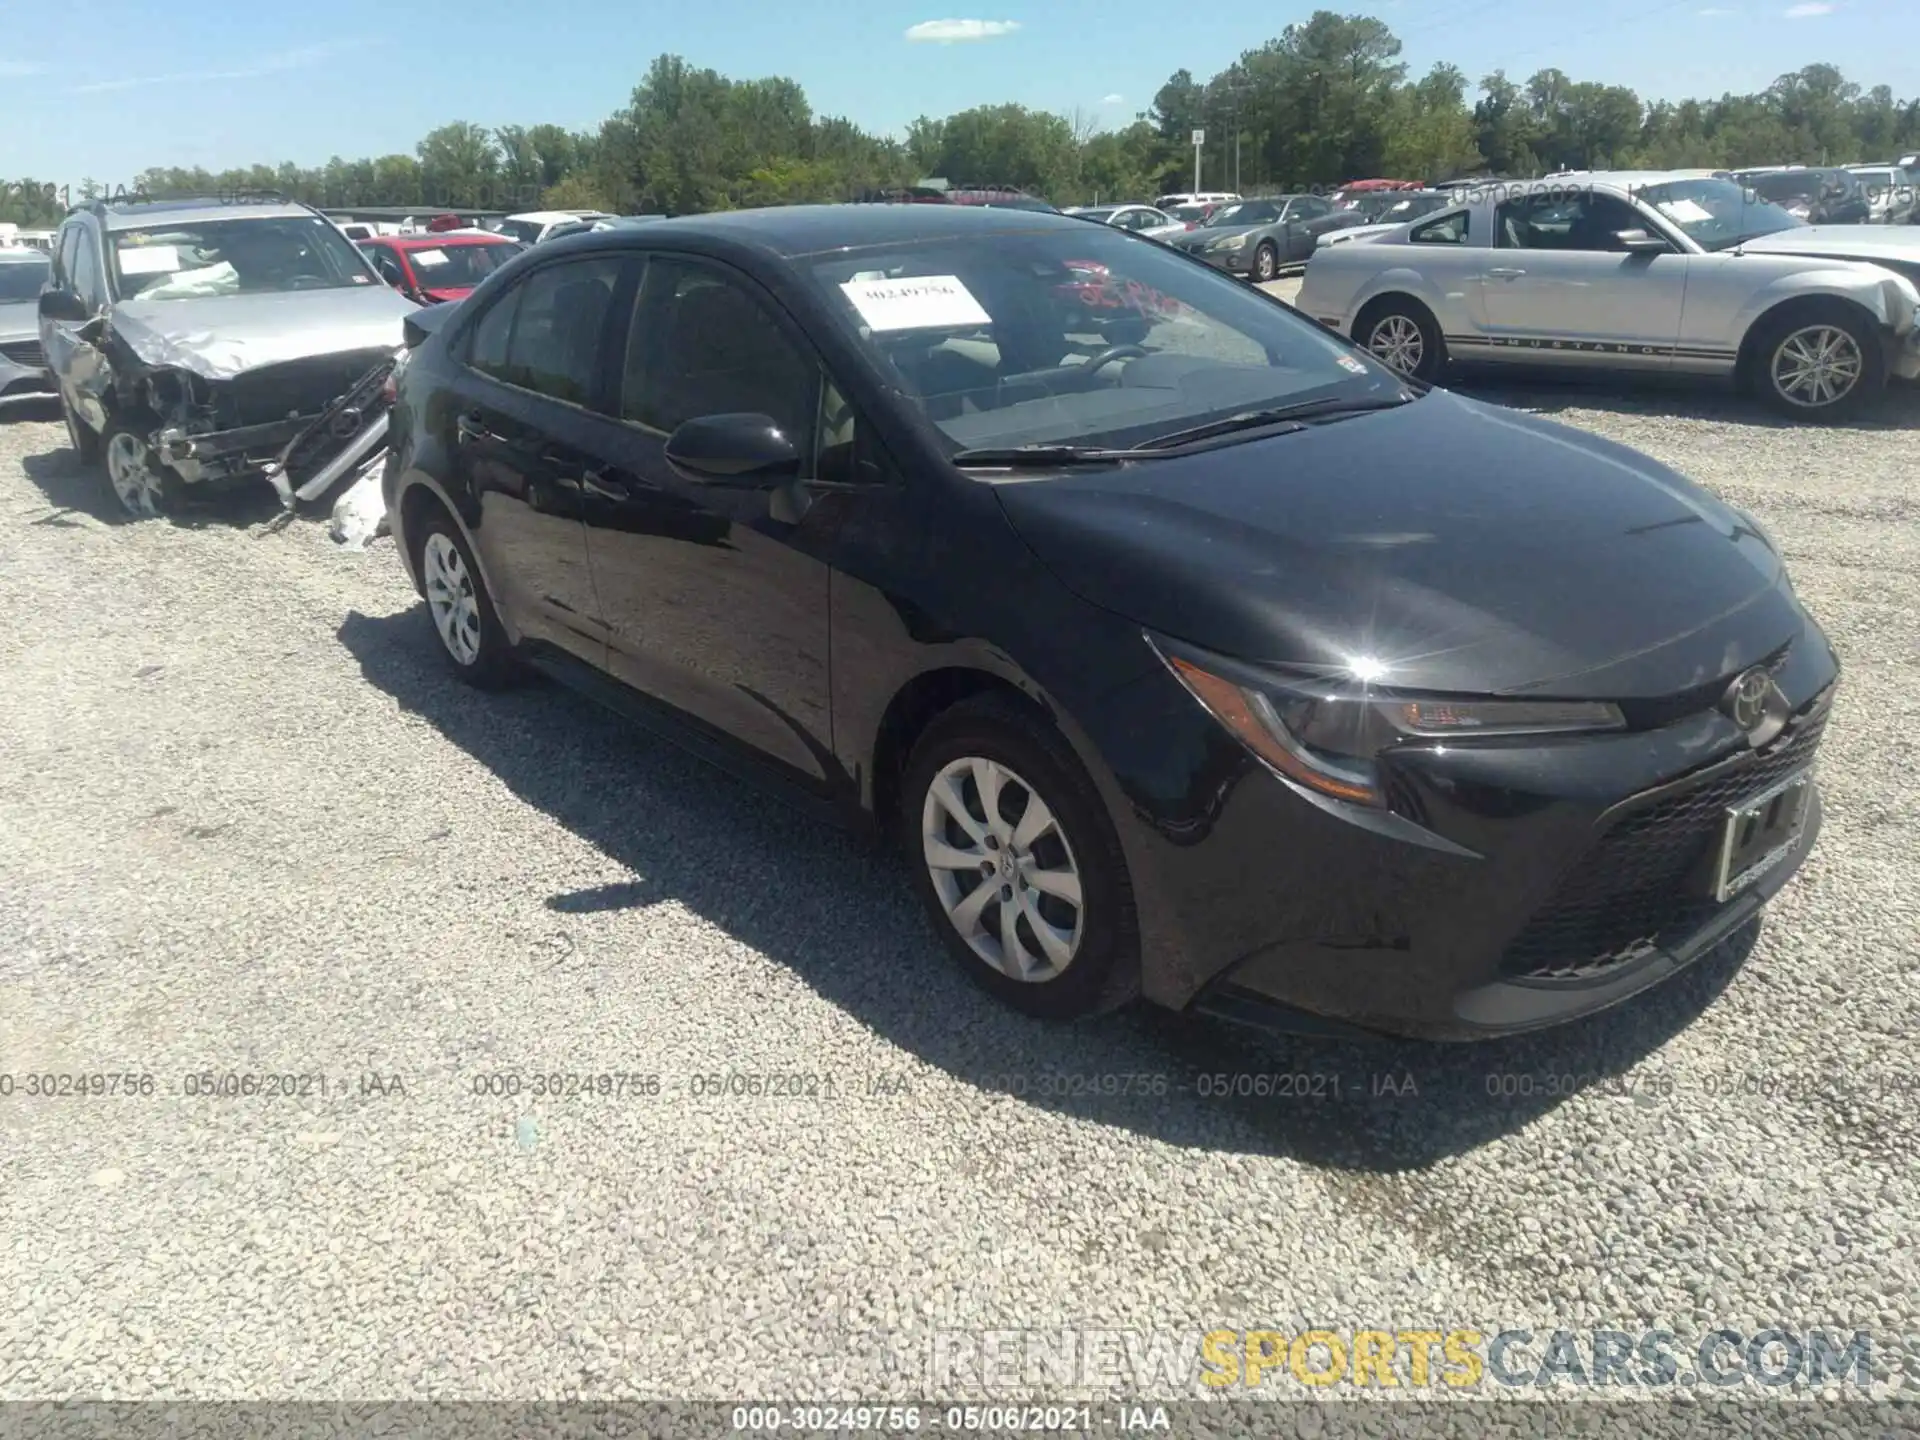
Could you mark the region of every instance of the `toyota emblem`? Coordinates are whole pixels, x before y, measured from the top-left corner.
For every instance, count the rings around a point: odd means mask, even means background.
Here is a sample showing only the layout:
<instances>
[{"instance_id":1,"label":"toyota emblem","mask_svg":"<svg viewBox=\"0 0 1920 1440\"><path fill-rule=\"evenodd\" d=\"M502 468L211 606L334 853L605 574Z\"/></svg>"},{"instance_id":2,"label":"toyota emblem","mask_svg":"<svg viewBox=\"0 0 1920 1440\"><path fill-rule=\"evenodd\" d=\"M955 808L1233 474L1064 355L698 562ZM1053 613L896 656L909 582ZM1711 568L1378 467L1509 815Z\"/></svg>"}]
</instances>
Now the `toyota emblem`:
<instances>
[{"instance_id":1,"label":"toyota emblem","mask_svg":"<svg viewBox=\"0 0 1920 1440\"><path fill-rule=\"evenodd\" d=\"M1770 673L1764 667L1753 667L1736 678L1724 696L1721 708L1741 730L1749 733L1761 726L1767 717L1768 702L1774 687Z\"/></svg>"}]
</instances>

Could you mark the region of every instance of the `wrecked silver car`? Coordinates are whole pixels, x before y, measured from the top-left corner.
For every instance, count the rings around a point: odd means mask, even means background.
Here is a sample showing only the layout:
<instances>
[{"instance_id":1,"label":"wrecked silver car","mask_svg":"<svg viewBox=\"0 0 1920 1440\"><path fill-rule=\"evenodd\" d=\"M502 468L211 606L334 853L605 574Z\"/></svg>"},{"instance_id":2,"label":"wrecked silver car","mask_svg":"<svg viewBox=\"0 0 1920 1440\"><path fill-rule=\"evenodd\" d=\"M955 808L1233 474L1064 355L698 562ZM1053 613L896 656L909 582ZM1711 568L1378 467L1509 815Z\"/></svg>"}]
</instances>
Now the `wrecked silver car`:
<instances>
[{"instance_id":1,"label":"wrecked silver car","mask_svg":"<svg viewBox=\"0 0 1920 1440\"><path fill-rule=\"evenodd\" d=\"M44 395L52 389L37 333L36 304L51 263L46 253L32 248L0 245L0 403L15 399Z\"/></svg>"},{"instance_id":2,"label":"wrecked silver car","mask_svg":"<svg viewBox=\"0 0 1920 1440\"><path fill-rule=\"evenodd\" d=\"M39 300L39 333L74 447L87 463L102 460L119 502L134 515L162 514L186 487L267 478L287 497L286 454L340 400L392 357L401 343L401 319L417 307L379 280L359 251L320 212L296 203L233 200L95 202L71 214L60 230L48 283Z\"/></svg>"}]
</instances>

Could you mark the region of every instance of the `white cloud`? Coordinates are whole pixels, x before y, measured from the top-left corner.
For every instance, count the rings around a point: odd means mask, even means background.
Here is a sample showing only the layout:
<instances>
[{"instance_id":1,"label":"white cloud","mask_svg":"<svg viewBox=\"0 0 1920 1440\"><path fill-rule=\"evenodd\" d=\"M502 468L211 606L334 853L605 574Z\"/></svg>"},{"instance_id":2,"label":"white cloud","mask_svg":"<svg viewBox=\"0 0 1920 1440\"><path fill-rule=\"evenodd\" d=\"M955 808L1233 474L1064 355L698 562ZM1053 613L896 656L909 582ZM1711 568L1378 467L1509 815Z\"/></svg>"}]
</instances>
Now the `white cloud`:
<instances>
[{"instance_id":1,"label":"white cloud","mask_svg":"<svg viewBox=\"0 0 1920 1440\"><path fill-rule=\"evenodd\" d=\"M242 80L307 68L368 43L365 39L345 42L332 42L264 56L230 70L191 72L149 76L124 77L91 82L73 87L74 93L98 93L167 84L199 83Z\"/></svg>"},{"instance_id":2,"label":"white cloud","mask_svg":"<svg viewBox=\"0 0 1920 1440\"><path fill-rule=\"evenodd\" d=\"M1101 103L1104 105L1119 105L1124 103L1124 96L1118 93L1113 93L1104 96Z\"/></svg>"},{"instance_id":3,"label":"white cloud","mask_svg":"<svg viewBox=\"0 0 1920 1440\"><path fill-rule=\"evenodd\" d=\"M1795 19L1811 18L1827 15L1837 7L1831 3L1803 3L1793 5L1783 12L1786 19Z\"/></svg>"},{"instance_id":4,"label":"white cloud","mask_svg":"<svg viewBox=\"0 0 1920 1440\"><path fill-rule=\"evenodd\" d=\"M945 19L921 22L910 27L903 33L909 42L926 42L949 43L959 41L977 41L1010 34L1020 28L1019 22L972 19Z\"/></svg>"},{"instance_id":5,"label":"white cloud","mask_svg":"<svg viewBox=\"0 0 1920 1440\"><path fill-rule=\"evenodd\" d=\"M1714 18L1719 18L1732 16L1738 13L1735 9L1724 7L1708 7L1697 11L1701 17Z\"/></svg>"}]
</instances>

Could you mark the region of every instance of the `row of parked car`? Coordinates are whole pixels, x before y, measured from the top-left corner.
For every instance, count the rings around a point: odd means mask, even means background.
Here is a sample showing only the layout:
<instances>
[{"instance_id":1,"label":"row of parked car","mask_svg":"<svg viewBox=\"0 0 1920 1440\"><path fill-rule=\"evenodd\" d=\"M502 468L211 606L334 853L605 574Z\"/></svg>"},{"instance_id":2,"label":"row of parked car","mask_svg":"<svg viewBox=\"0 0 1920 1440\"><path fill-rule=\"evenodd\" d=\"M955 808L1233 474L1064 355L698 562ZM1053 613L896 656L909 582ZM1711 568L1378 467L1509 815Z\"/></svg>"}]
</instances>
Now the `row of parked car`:
<instances>
[{"instance_id":1,"label":"row of parked car","mask_svg":"<svg viewBox=\"0 0 1920 1440\"><path fill-rule=\"evenodd\" d=\"M479 688L539 669L804 803L896 836L914 889L959 966L1001 1001L1041 1017L1078 1017L1133 999L1267 1025L1339 1026L1456 1040L1536 1028L1600 1010L1668 977L1752 918L1803 861L1821 824L1812 768L1834 694L1838 662L1758 522L1655 462L1600 439L1425 385L1350 309L1366 283L1321 291L1309 317L1175 248L1024 206L812 206L678 218L525 247L506 237L410 236L404 254L422 295L442 294L416 246L495 248L500 259L458 303L419 305L379 278L364 251L308 206L93 202L67 216L31 304L75 450L105 466L127 508L146 514L181 484L246 478L325 435L383 436L378 494L445 665ZM1584 242L1591 224L1634 221L1589 275L1709 256L1711 189L1631 193L1631 213L1508 212L1481 196L1377 240L1327 247L1308 266L1310 291L1330 260L1465 255L1511 222L1525 251L1484 253L1520 271ZM1920 291L1864 268L1844 303L1881 298L1904 336ZM1799 339L1821 318L1794 306L1839 282L1813 272L1768 293ZM1462 265L1445 284L1478 290L1491 272Z\"/></svg>"}]
</instances>

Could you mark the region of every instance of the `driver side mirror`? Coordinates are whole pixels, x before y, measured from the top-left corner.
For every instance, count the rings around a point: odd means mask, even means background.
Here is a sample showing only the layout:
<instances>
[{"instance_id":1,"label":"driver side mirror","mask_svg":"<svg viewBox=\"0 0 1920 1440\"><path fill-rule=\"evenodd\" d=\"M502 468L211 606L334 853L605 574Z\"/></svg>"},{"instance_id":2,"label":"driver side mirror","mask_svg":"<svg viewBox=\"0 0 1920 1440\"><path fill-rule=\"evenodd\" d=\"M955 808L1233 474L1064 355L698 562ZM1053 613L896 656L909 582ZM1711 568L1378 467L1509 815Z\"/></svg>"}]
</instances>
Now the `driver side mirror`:
<instances>
[{"instance_id":1,"label":"driver side mirror","mask_svg":"<svg viewBox=\"0 0 1920 1440\"><path fill-rule=\"evenodd\" d=\"M1655 254L1668 253L1671 248L1667 241L1642 229L1636 228L1616 232L1615 238L1621 249L1630 254Z\"/></svg>"},{"instance_id":2,"label":"driver side mirror","mask_svg":"<svg viewBox=\"0 0 1920 1440\"><path fill-rule=\"evenodd\" d=\"M770 416L757 413L732 413L693 418L680 425L668 440L664 451L669 462L696 481L747 489L771 489L796 477L802 460L798 448Z\"/></svg>"},{"instance_id":3,"label":"driver side mirror","mask_svg":"<svg viewBox=\"0 0 1920 1440\"><path fill-rule=\"evenodd\" d=\"M44 319L67 322L83 322L91 318L88 306L78 292L70 288L61 287L44 290L39 298L38 313Z\"/></svg>"}]
</instances>

